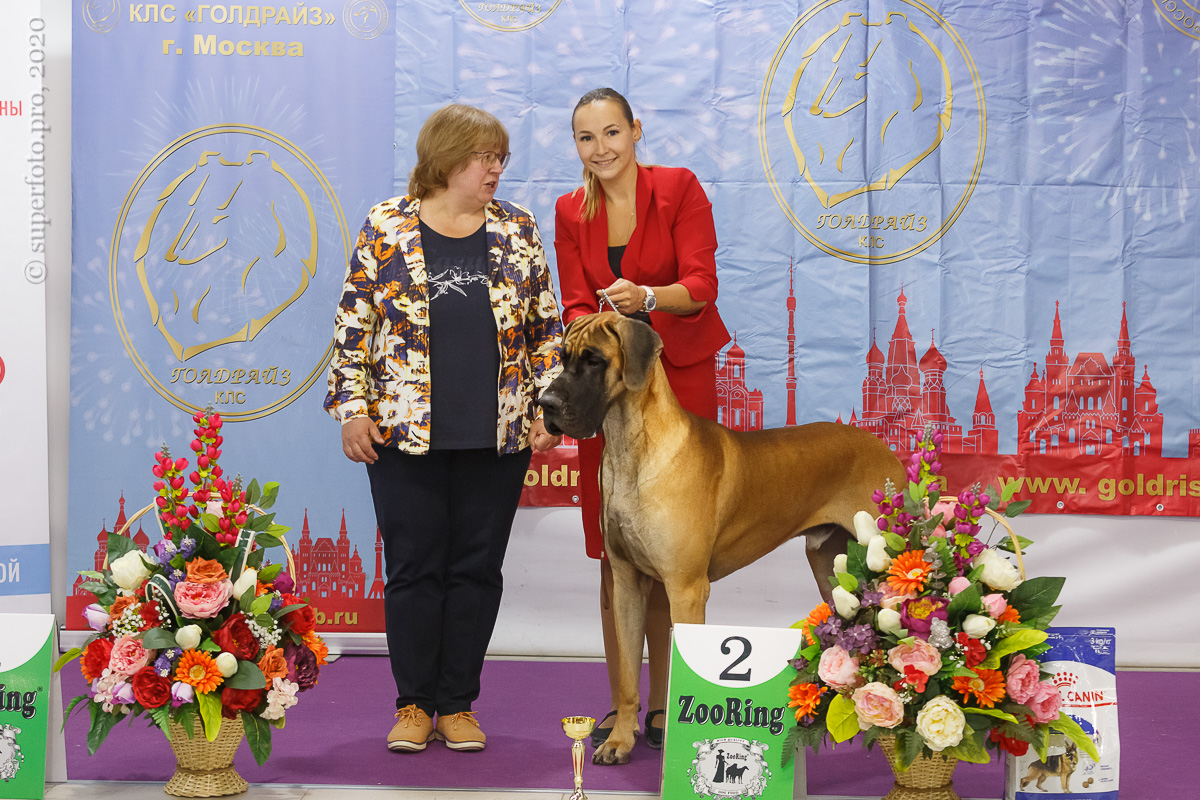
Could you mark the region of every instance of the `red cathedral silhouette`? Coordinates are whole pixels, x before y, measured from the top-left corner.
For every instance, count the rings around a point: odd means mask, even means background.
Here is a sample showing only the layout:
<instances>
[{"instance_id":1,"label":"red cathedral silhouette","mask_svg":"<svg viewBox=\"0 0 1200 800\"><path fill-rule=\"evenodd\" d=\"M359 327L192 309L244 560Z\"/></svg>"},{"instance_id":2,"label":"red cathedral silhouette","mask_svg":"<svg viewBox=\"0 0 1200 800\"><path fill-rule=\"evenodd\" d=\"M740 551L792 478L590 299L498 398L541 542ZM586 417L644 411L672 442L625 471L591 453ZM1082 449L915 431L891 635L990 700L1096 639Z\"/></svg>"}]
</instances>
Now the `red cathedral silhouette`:
<instances>
[{"instance_id":1,"label":"red cathedral silhouette","mask_svg":"<svg viewBox=\"0 0 1200 800\"><path fill-rule=\"evenodd\" d=\"M1024 403L1018 414L1018 448L1021 453L1049 453L1072 452L1096 456L1115 448L1123 454L1161 456L1164 418L1158 407L1156 390L1150 381L1146 365L1140 383L1136 384L1136 360L1133 355L1124 303L1116 350L1111 366L1100 352L1079 352L1069 364L1057 301L1052 333L1043 373L1039 376L1036 364L1026 386ZM1189 458L1200 454L1200 432L1192 431L1189 435Z\"/></svg>"},{"instance_id":2,"label":"red cathedral silhouette","mask_svg":"<svg viewBox=\"0 0 1200 800\"><path fill-rule=\"evenodd\" d=\"M998 454L998 435L994 414L981 368L971 429L966 434L949 409L944 381L947 362L932 340L928 351L917 361L915 343L908 326L906 315L907 299L902 290L897 298L898 316L886 358L873 339L867 357L867 376L862 385L862 413L853 410L848 424L871 431L896 451L914 451L921 440L927 423L946 436L943 452Z\"/></svg>"},{"instance_id":3,"label":"red cathedral silhouette","mask_svg":"<svg viewBox=\"0 0 1200 800\"><path fill-rule=\"evenodd\" d=\"M125 499L122 494L119 499L119 508L114 527L111 532L122 533L132 536L135 544L140 551L146 552L149 545L149 538L140 523L135 534L127 530L128 521L125 509ZM110 532L103 522L101 529L97 536L97 548L94 554L94 570L98 572L103 570L106 564L107 556L107 542ZM89 603L93 597L92 593L80 588L86 580L81 573L74 581L71 594L75 597L88 598Z\"/></svg>"},{"instance_id":4,"label":"red cathedral silhouette","mask_svg":"<svg viewBox=\"0 0 1200 800\"><path fill-rule=\"evenodd\" d=\"M360 555L355 545L352 552L343 508L339 532L336 542L330 536L312 540L307 512L305 508L300 538L295 545L293 553L295 568L296 595L309 598L315 601L326 598L359 599L365 597L365 576ZM377 529L377 559L375 582L381 582L381 561L382 543Z\"/></svg>"},{"instance_id":5,"label":"red cathedral silhouette","mask_svg":"<svg viewBox=\"0 0 1200 800\"><path fill-rule=\"evenodd\" d=\"M737 344L735 331L733 342L722 357L720 353L716 354L717 364L717 422L731 429L742 431L763 429L763 394L760 390L747 388L745 371L746 357L745 351Z\"/></svg>"}]
</instances>

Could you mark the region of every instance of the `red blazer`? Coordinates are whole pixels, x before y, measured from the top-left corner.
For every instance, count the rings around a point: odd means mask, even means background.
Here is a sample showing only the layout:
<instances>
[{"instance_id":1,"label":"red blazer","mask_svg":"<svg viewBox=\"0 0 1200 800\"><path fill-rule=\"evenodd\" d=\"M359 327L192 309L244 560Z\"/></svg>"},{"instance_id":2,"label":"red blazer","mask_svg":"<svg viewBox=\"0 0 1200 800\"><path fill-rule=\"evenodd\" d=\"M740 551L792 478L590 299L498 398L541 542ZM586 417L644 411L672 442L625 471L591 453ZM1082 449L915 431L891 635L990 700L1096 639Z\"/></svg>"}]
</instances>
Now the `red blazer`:
<instances>
[{"instance_id":1,"label":"red blazer","mask_svg":"<svg viewBox=\"0 0 1200 800\"><path fill-rule=\"evenodd\" d=\"M679 283L685 286L694 299L708 303L697 313L685 316L656 311L650 313L653 327L663 340L663 357L675 367L690 366L712 356L731 339L716 308L717 284L715 253L717 245L711 204L695 175L688 169L638 165L636 200L637 225L629 241L621 263L622 276L639 285L661 286ZM563 322L598 311L598 290L609 286L616 280L607 258L607 213L603 198L595 216L589 222L582 222L583 192L580 188L559 198L556 204L555 243L559 281L564 307Z\"/></svg>"}]
</instances>

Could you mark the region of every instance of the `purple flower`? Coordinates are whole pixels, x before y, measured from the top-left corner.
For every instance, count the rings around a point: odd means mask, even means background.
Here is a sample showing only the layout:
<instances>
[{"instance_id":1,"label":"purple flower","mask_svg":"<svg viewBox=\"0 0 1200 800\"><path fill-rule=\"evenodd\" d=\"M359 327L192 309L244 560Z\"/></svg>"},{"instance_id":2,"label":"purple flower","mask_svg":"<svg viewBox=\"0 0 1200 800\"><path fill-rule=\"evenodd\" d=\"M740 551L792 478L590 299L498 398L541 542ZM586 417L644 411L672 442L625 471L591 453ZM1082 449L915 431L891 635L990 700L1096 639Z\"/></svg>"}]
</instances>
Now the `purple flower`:
<instances>
[{"instance_id":1,"label":"purple flower","mask_svg":"<svg viewBox=\"0 0 1200 800\"><path fill-rule=\"evenodd\" d=\"M305 645L296 645L289 640L284 646L284 654L288 669L288 680L298 685L300 691L305 691L316 685L319 668L315 654Z\"/></svg>"},{"instance_id":2,"label":"purple flower","mask_svg":"<svg viewBox=\"0 0 1200 800\"><path fill-rule=\"evenodd\" d=\"M171 703L172 707L178 707L185 704L190 703L195 699L194 688L189 684L177 681L171 685Z\"/></svg>"},{"instance_id":3,"label":"purple flower","mask_svg":"<svg viewBox=\"0 0 1200 800\"><path fill-rule=\"evenodd\" d=\"M823 647L828 647L836 643L842 629L842 621L840 617L832 613L829 618L822 622L812 627L811 631L814 636L819 640Z\"/></svg>"},{"instance_id":4,"label":"purple flower","mask_svg":"<svg viewBox=\"0 0 1200 800\"><path fill-rule=\"evenodd\" d=\"M165 677L171 673L172 663L171 650L163 650L156 659L153 666L156 672L160 675Z\"/></svg>"},{"instance_id":5,"label":"purple flower","mask_svg":"<svg viewBox=\"0 0 1200 800\"><path fill-rule=\"evenodd\" d=\"M967 546L967 551L969 555L973 557L977 555L987 548L985 544L977 539L973 539Z\"/></svg>"},{"instance_id":6,"label":"purple flower","mask_svg":"<svg viewBox=\"0 0 1200 800\"><path fill-rule=\"evenodd\" d=\"M185 537L182 541L179 547L179 553L185 560L190 558L195 553L196 545L196 541L191 537Z\"/></svg>"},{"instance_id":7,"label":"purple flower","mask_svg":"<svg viewBox=\"0 0 1200 800\"><path fill-rule=\"evenodd\" d=\"M110 613L98 604L92 603L83 609L83 615L92 629L98 632L103 631L108 624Z\"/></svg>"},{"instance_id":8,"label":"purple flower","mask_svg":"<svg viewBox=\"0 0 1200 800\"><path fill-rule=\"evenodd\" d=\"M170 562L176 553L176 546L168 539L162 539L151 549L158 563L165 566Z\"/></svg>"},{"instance_id":9,"label":"purple flower","mask_svg":"<svg viewBox=\"0 0 1200 800\"><path fill-rule=\"evenodd\" d=\"M802 657L798 657L788 662L794 670L801 671L807 667L810 661Z\"/></svg>"},{"instance_id":10,"label":"purple flower","mask_svg":"<svg viewBox=\"0 0 1200 800\"><path fill-rule=\"evenodd\" d=\"M875 632L869 624L859 624L846 629L839 638L838 643L842 648L851 653L857 651L863 654L867 654L874 649L877 643L877 637Z\"/></svg>"},{"instance_id":11,"label":"purple flower","mask_svg":"<svg viewBox=\"0 0 1200 800\"><path fill-rule=\"evenodd\" d=\"M294 582L290 575L282 571L272 582L275 589L283 593L292 593L295 588Z\"/></svg>"},{"instance_id":12,"label":"purple flower","mask_svg":"<svg viewBox=\"0 0 1200 800\"><path fill-rule=\"evenodd\" d=\"M883 592L874 590L863 590L861 600L861 607L865 608L876 607L881 604L883 597Z\"/></svg>"},{"instance_id":13,"label":"purple flower","mask_svg":"<svg viewBox=\"0 0 1200 800\"><path fill-rule=\"evenodd\" d=\"M282 596L276 591L272 596L269 608L269 612L274 612L279 610L283 606Z\"/></svg>"},{"instance_id":14,"label":"purple flower","mask_svg":"<svg viewBox=\"0 0 1200 800\"><path fill-rule=\"evenodd\" d=\"M901 625L908 630L909 634L920 638L927 639L931 629L931 623L933 619L948 620L947 607L950 601L943 597L924 596L905 601L901 613Z\"/></svg>"},{"instance_id":15,"label":"purple flower","mask_svg":"<svg viewBox=\"0 0 1200 800\"><path fill-rule=\"evenodd\" d=\"M114 702L122 704L132 704L136 701L133 691L132 686L129 682L123 681L114 686L112 694Z\"/></svg>"}]
</instances>

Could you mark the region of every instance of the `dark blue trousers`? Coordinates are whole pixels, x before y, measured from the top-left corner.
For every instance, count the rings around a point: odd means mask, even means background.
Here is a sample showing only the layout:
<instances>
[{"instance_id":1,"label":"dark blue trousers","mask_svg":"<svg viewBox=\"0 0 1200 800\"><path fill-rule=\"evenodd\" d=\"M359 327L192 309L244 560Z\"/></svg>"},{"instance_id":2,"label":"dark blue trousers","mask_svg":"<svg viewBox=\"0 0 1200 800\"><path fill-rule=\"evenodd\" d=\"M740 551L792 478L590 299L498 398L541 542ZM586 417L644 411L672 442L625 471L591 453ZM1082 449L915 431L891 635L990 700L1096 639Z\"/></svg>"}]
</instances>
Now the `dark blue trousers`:
<instances>
[{"instance_id":1,"label":"dark blue trousers","mask_svg":"<svg viewBox=\"0 0 1200 800\"><path fill-rule=\"evenodd\" d=\"M377 519L384 546L386 580L384 601L386 633L392 670L397 688L397 709L413 703L431 716L469 711L480 693L480 675L499 609L503 587L502 566L531 453L528 448L516 454L498 455L494 449L434 450L420 456L380 447L378 462L367 467Z\"/></svg>"}]
</instances>

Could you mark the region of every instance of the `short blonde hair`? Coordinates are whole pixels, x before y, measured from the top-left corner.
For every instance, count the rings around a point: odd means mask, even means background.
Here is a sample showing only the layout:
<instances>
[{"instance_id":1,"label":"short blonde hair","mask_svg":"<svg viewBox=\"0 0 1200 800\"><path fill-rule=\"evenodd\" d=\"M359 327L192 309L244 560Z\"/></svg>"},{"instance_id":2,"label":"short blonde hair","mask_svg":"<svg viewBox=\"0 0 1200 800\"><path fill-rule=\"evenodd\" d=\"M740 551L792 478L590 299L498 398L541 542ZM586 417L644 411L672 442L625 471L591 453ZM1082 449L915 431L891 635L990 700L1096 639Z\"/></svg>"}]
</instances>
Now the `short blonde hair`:
<instances>
[{"instance_id":1,"label":"short blonde hair","mask_svg":"<svg viewBox=\"0 0 1200 800\"><path fill-rule=\"evenodd\" d=\"M408 194L417 198L424 198L434 192L447 186L449 176L468 162L473 153L485 147L497 147L501 153L508 151L509 137L504 125L490 113L471 106L452 104L439 109L429 116L419 132L416 143L417 163L410 176Z\"/></svg>"}]
</instances>

